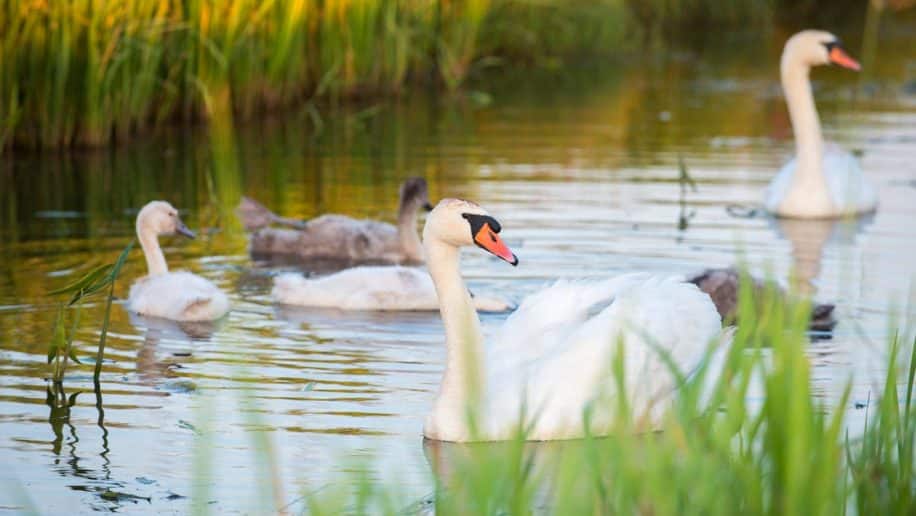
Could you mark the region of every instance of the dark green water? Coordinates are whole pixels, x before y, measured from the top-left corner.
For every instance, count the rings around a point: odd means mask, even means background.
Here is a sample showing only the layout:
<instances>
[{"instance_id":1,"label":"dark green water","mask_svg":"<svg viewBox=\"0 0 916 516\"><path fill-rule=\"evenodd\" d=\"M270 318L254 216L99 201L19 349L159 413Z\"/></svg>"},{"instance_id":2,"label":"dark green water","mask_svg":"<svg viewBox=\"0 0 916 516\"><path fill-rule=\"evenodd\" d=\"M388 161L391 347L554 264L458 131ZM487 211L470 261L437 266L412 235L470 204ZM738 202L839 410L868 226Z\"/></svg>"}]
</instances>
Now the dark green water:
<instances>
[{"instance_id":1,"label":"dark green water","mask_svg":"<svg viewBox=\"0 0 916 516\"><path fill-rule=\"evenodd\" d=\"M444 355L438 314L368 314L279 308L268 297L272 268L252 261L232 210L241 194L251 195L285 215L303 217L329 212L393 220L399 182L415 174L429 179L432 197L458 196L476 200L501 219L506 240L523 262L515 269L475 252L465 256L464 271L475 291L500 291L516 301L559 277L608 276L636 270L680 275L745 259L759 272L769 270L784 282L793 267L811 282L817 299L836 303L840 322L832 338L810 344L817 392L831 400L853 376L853 402L864 403L880 374L891 315L913 316L916 234L916 70L913 22L886 23L863 75L828 68L814 72L816 96L827 138L863 152L862 167L879 189L880 209L868 222L780 224L768 219L730 217L725 206L759 204L765 185L793 150L788 118L777 80L778 56L786 34L777 32L762 39L739 35L646 57L585 65L561 72L508 73L472 86L473 94L450 98L419 94L326 117L319 133L306 112L229 129L170 131L113 151L5 158L0 176L0 452L0 509L18 512L31 501L48 513L115 509L152 512L185 512L196 489L219 512L259 512L271 498L255 429L265 431L273 445L284 500L295 503L299 496L339 482L359 462L372 456L371 478L402 484L406 503L431 491L431 473L421 445L422 422L439 382ZM131 318L122 305L114 306L101 401L92 391L90 366L72 366L64 386L69 403L49 402L45 353L57 304L46 293L113 259L132 237L136 209L159 197L186 211L185 220L203 233L197 241L163 240L170 266L203 274L231 294L233 313L211 329ZM102 306L87 306L77 340L80 358L93 354ZM132 254L116 292L125 298L130 282L146 273L141 254ZM677 158L682 155L697 185L695 191L678 183ZM109 500L100 495L107 489L149 498ZM850 407L850 429L861 426L862 412ZM504 316L483 316L485 330L496 328ZM855 29L849 32L850 50L860 55Z\"/></svg>"}]
</instances>

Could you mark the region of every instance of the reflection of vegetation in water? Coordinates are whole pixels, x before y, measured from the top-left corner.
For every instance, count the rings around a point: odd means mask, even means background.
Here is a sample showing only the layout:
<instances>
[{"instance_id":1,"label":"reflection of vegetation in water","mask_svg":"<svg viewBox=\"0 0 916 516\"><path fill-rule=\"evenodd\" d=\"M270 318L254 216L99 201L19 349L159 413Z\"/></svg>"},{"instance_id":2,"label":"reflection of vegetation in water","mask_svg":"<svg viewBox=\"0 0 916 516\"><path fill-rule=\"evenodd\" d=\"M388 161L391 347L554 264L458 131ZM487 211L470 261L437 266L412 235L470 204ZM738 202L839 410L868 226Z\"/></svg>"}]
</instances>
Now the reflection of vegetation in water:
<instances>
[{"instance_id":1,"label":"reflection of vegetation in water","mask_svg":"<svg viewBox=\"0 0 916 516\"><path fill-rule=\"evenodd\" d=\"M690 219L696 215L696 210L691 208L688 213L687 202L687 192L689 187L690 191L697 192L697 186L690 174L682 156L678 155L678 166L679 172L678 181L680 189L679 192L679 212L677 228L679 232L687 231ZM682 241L683 235L678 235L678 241Z\"/></svg>"}]
</instances>

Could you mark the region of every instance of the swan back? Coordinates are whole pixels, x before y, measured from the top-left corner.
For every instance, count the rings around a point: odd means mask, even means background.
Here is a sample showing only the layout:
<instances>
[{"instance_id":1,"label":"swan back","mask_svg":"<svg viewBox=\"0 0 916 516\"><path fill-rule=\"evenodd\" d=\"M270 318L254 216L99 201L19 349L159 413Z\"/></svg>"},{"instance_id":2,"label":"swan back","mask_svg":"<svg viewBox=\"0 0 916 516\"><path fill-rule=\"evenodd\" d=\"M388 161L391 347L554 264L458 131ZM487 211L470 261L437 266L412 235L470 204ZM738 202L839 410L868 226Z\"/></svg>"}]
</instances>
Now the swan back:
<instances>
[{"instance_id":1,"label":"swan back","mask_svg":"<svg viewBox=\"0 0 916 516\"><path fill-rule=\"evenodd\" d=\"M435 288L428 272L421 268L397 266L362 266L348 269L327 276L311 279L297 273L286 273L275 277L272 295L276 301L282 304L315 307L336 308L346 310L412 311L433 311L439 308ZM483 296L474 296L474 305L479 311L502 312L511 309L512 305L501 299Z\"/></svg>"},{"instance_id":2,"label":"swan back","mask_svg":"<svg viewBox=\"0 0 916 516\"><path fill-rule=\"evenodd\" d=\"M611 367L617 345L623 345L624 375L628 402L638 416L651 416L676 387L675 379L662 357L665 353L685 375L696 369L709 343L721 333L721 320L709 297L694 286L676 278L656 277L645 274L630 274L596 282L561 282L541 292L517 311L488 349L488 362L493 365L487 376L491 381L487 390L494 402L487 412L495 425L506 425L506 405L524 403L535 415L532 439L581 438L584 429L581 423L583 410L603 398L605 409L613 409L615 395ZM608 432L611 412L596 409L593 431L599 434ZM519 331L524 326L536 326L537 330ZM525 394L523 399L518 399L512 392Z\"/></svg>"},{"instance_id":3,"label":"swan back","mask_svg":"<svg viewBox=\"0 0 916 516\"><path fill-rule=\"evenodd\" d=\"M311 279L296 273L281 274L275 278L272 294L277 301L283 304L317 307L336 308L348 310L433 310L437 308L435 290L427 273L421 269L397 266L363 266L344 270L327 276Z\"/></svg>"},{"instance_id":4,"label":"swan back","mask_svg":"<svg viewBox=\"0 0 916 516\"><path fill-rule=\"evenodd\" d=\"M229 311L229 301L227 296L211 282L185 270L141 278L132 285L129 295L128 306L131 311L145 316L158 317L178 321L208 321L219 319Z\"/></svg>"}]
</instances>

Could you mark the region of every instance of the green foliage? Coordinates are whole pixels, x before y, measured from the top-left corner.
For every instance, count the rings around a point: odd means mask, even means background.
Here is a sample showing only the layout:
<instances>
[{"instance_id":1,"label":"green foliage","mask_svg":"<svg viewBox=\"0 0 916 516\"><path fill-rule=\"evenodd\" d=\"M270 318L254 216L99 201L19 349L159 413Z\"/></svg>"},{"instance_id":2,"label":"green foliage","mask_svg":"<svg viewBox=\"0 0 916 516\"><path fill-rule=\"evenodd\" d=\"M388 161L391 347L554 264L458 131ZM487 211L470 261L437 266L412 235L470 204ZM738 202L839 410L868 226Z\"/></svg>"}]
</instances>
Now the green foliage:
<instances>
[{"instance_id":1,"label":"green foliage","mask_svg":"<svg viewBox=\"0 0 916 516\"><path fill-rule=\"evenodd\" d=\"M118 2L93 0L10 0L0 4L0 152L13 146L30 148L98 145L121 141L172 119L209 119L231 111L243 118L320 97L337 98L387 94L401 90L408 82L434 80L451 88L459 87L477 63L512 62L551 64L574 56L607 55L622 51L628 36L656 31L656 25L676 25L702 11L709 22L739 23L767 18L770 1L669 0L644 2L621 0L133 0Z\"/></svg>"},{"instance_id":2,"label":"green foliage","mask_svg":"<svg viewBox=\"0 0 916 516\"><path fill-rule=\"evenodd\" d=\"M59 308L52 339L49 345L47 357L49 365L53 363L53 380L57 383L63 381L68 359L80 364L72 345L80 318L80 306L83 301L107 288L108 292L97 351L94 374L94 381L98 383L103 358L115 282L134 244L133 240L121 253L115 263L97 266L77 281L62 288L51 291L48 295L70 295L70 300ZM69 333L65 330L66 309L76 306L72 319L72 326Z\"/></svg>"}]
</instances>

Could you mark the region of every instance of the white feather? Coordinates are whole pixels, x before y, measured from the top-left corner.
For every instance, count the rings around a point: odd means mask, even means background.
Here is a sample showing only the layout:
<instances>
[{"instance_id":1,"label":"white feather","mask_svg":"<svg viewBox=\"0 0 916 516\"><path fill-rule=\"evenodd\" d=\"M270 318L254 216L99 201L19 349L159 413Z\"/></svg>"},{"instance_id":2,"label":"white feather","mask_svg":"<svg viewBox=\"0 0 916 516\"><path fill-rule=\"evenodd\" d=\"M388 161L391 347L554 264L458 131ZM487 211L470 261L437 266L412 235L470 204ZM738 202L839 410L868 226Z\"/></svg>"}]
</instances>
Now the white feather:
<instances>
[{"instance_id":1,"label":"white feather","mask_svg":"<svg viewBox=\"0 0 916 516\"><path fill-rule=\"evenodd\" d=\"M274 278L273 297L281 304L354 310L402 311L434 311L439 309L435 288L427 271L419 268L399 266L365 266L347 269L324 277L309 279L297 273L282 274ZM511 304L503 300L490 297L474 296L474 304L479 311L502 312L512 308Z\"/></svg>"},{"instance_id":2,"label":"white feather","mask_svg":"<svg viewBox=\"0 0 916 516\"><path fill-rule=\"evenodd\" d=\"M721 334L721 320L709 297L694 286L673 278L660 278L642 274L631 274L597 282L560 282L526 299L485 348L482 435L489 440L510 438L517 429L522 407L527 414L528 440L551 440L584 437L586 430L582 415L587 406L593 408L590 432L599 436L609 432L617 395L611 369L617 344L623 345L625 383L628 401L636 417L646 417L645 423L651 427L677 387L674 376L662 357L665 353L683 374L688 374L698 366L708 345ZM449 430L433 423L442 433L437 437L446 440L467 440L463 425L455 435L447 435Z\"/></svg>"},{"instance_id":3,"label":"white feather","mask_svg":"<svg viewBox=\"0 0 916 516\"><path fill-rule=\"evenodd\" d=\"M182 270L153 276L146 276L136 281L131 287L128 302L128 309L141 315L157 317L179 321L206 321L218 319L229 311L229 302L227 296L211 282L197 275Z\"/></svg>"},{"instance_id":4,"label":"white feather","mask_svg":"<svg viewBox=\"0 0 916 516\"><path fill-rule=\"evenodd\" d=\"M797 162L795 158L788 162L773 179L766 190L765 206L770 212L793 216L830 217L868 213L876 209L878 202L877 192L864 174L857 159L835 143L827 142L824 147L822 170L827 187L830 204L822 206L812 206L811 196L798 197L796 201L789 200L789 193L792 186Z\"/></svg>"}]
</instances>

